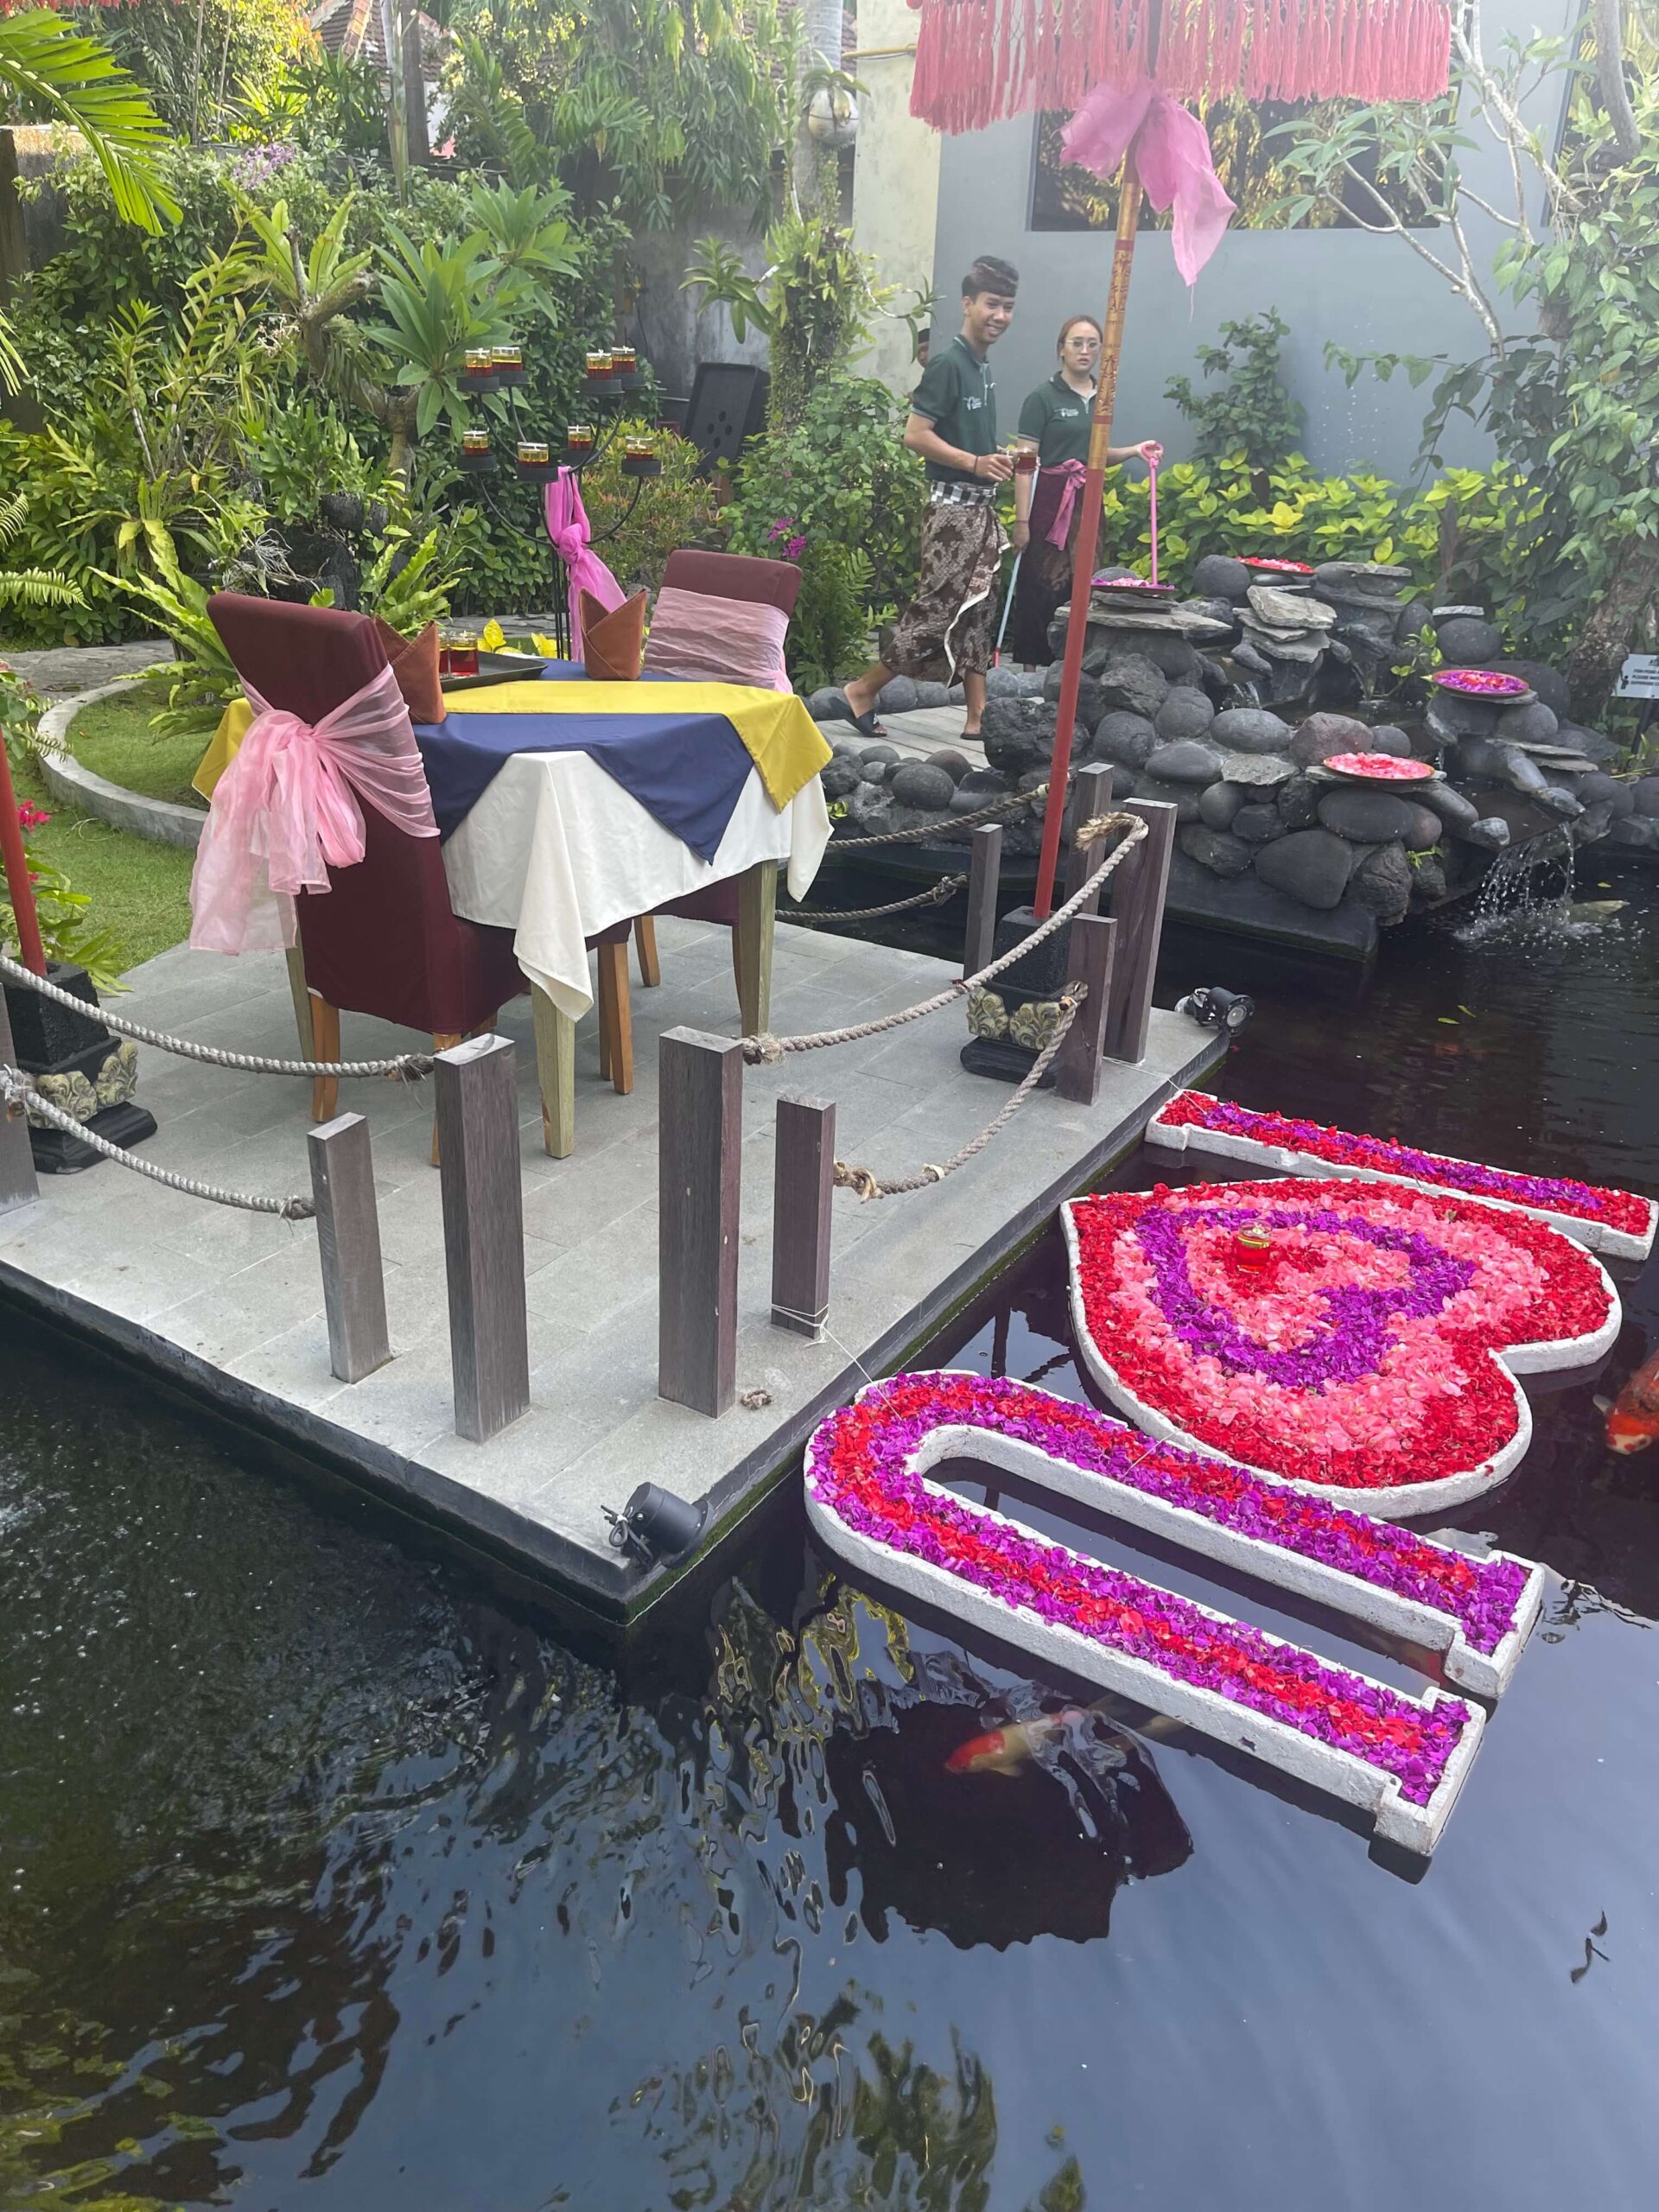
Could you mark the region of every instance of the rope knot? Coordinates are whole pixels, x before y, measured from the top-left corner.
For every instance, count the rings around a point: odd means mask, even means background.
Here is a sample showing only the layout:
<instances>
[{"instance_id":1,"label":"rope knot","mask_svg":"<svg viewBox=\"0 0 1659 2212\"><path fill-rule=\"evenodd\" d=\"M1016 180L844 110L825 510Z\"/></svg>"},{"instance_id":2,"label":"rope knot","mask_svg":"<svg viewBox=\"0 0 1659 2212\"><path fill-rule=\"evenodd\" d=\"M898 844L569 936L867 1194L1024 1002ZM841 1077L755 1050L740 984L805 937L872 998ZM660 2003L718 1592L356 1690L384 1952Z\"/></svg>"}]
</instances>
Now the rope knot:
<instances>
[{"instance_id":1,"label":"rope knot","mask_svg":"<svg viewBox=\"0 0 1659 2212\"><path fill-rule=\"evenodd\" d=\"M772 1034L764 1033L757 1036L742 1040L742 1054L747 1064L753 1065L764 1065L775 1063L785 1058L785 1048Z\"/></svg>"},{"instance_id":2,"label":"rope knot","mask_svg":"<svg viewBox=\"0 0 1659 2212\"><path fill-rule=\"evenodd\" d=\"M870 1169L836 1160L833 1176L836 1186L852 1189L862 1203L879 1197L882 1194L878 1179Z\"/></svg>"}]
</instances>

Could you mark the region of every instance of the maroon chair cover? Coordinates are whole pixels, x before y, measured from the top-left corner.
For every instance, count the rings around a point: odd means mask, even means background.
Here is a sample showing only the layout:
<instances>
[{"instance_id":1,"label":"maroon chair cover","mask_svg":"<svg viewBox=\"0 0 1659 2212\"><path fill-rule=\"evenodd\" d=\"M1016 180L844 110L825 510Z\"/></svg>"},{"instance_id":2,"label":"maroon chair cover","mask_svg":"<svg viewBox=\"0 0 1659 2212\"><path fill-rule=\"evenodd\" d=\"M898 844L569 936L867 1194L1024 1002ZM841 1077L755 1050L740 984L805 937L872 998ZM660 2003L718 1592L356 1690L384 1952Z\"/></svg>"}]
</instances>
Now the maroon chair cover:
<instances>
[{"instance_id":1,"label":"maroon chair cover","mask_svg":"<svg viewBox=\"0 0 1659 2212\"><path fill-rule=\"evenodd\" d=\"M501 1006L529 988L512 950L513 931L467 921L452 913L439 840L406 836L373 808L365 808L365 853L361 864L330 873L330 893L300 896L296 905L307 983L329 1007L370 1015L434 1035L464 1033L492 1020ZM270 704L314 723L356 692L388 663L372 620L362 615L221 592L210 599L208 612L240 676Z\"/></svg>"},{"instance_id":2,"label":"maroon chair cover","mask_svg":"<svg viewBox=\"0 0 1659 2212\"><path fill-rule=\"evenodd\" d=\"M666 564L662 582L681 590L772 605L791 618L798 597L801 578L800 568L790 563L690 549L674 551ZM735 927L738 917L737 880L728 878L671 902L655 912Z\"/></svg>"}]
</instances>

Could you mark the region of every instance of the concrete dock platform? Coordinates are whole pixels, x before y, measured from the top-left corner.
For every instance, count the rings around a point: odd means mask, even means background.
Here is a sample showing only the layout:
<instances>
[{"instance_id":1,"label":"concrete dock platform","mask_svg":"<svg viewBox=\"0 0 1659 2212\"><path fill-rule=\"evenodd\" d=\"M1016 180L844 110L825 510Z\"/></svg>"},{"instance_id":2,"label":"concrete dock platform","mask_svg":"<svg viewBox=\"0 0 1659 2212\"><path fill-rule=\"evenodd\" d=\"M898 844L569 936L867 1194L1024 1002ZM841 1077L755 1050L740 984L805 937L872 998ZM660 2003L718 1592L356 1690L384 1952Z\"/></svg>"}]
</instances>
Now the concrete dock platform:
<instances>
[{"instance_id":1,"label":"concrete dock platform","mask_svg":"<svg viewBox=\"0 0 1659 2212\"><path fill-rule=\"evenodd\" d=\"M80 1175L42 1179L39 1200L0 1217L0 1297L74 1330L215 1408L621 1624L651 1604L669 1578L631 1567L609 1546L602 1508L619 1507L642 1478L711 1505L710 1547L791 1466L810 1428L870 1377L894 1369L1069 1196L1122 1154L1163 1098L1214 1065L1221 1043L1180 1016L1154 1012L1147 1059L1136 1067L1109 1062L1092 1109L1038 1092L999 1140L944 1185L873 1204L836 1193L829 1336L815 1344L769 1321L774 1100L787 1089L836 1101L838 1154L892 1177L949 1154L997 1113L1007 1092L959 1067L965 1027L954 1008L886 1035L746 1071L737 1388L753 1400L715 1421L658 1398L658 1036L676 1025L739 1034L728 931L660 920L663 987L633 990L637 1089L623 1099L600 1079L593 1018L578 1033L576 1151L560 1162L544 1153L527 999L502 1010L501 1032L517 1040L531 1392L530 1414L481 1446L454 1434L440 1193L429 1158L433 1086L375 1079L343 1084L340 1107L369 1117L394 1359L353 1386L331 1375L315 1225L228 1210L168 1191L108 1162ZM220 1185L270 1195L308 1192L308 1084L294 1078L242 1075L141 1047L140 1097L161 1123L143 1157ZM134 970L118 1010L156 1027L239 1051L290 1057L297 1052L285 970L277 955L229 960L178 948ZM806 928L779 927L771 1026L779 1034L867 1020L929 995L956 972L939 961ZM409 1035L348 1015L342 1049L354 1058L413 1049Z\"/></svg>"}]
</instances>

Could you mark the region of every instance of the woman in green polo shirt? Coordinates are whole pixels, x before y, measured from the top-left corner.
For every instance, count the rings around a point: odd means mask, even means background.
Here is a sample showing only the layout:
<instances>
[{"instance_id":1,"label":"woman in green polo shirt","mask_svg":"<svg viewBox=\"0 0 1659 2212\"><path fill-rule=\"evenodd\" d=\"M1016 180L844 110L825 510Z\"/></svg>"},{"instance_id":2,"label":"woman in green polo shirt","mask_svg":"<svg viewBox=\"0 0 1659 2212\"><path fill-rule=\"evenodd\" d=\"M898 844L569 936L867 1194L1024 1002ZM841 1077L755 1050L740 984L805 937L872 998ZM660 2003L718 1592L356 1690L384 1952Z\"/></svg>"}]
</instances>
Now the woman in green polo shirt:
<instances>
[{"instance_id":1,"label":"woman in green polo shirt","mask_svg":"<svg viewBox=\"0 0 1659 2212\"><path fill-rule=\"evenodd\" d=\"M1039 474L1016 475L1014 543L1021 556L1012 618L1011 656L1027 667L1046 664L1053 658L1046 633L1056 609L1069 595L1073 549L1082 513L1081 481L1087 460L1101 342L1101 326L1091 315L1069 316L1058 334L1057 372L1027 397L1019 421L1019 445L1038 454ZM1156 458L1162 449L1151 441L1109 450L1110 461ZM1064 507L1068 518L1057 542L1054 536Z\"/></svg>"}]
</instances>

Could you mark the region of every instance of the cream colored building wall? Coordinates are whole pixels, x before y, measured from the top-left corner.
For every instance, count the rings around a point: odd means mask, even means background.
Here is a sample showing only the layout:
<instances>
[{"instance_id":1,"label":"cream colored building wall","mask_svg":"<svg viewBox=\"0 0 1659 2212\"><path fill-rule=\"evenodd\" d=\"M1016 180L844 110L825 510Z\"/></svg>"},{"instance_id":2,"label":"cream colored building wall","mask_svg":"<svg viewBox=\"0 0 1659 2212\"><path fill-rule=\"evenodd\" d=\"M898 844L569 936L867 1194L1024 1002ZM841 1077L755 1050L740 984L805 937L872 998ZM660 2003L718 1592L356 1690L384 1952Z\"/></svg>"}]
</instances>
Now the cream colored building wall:
<instances>
[{"instance_id":1,"label":"cream colored building wall","mask_svg":"<svg viewBox=\"0 0 1659 2212\"><path fill-rule=\"evenodd\" d=\"M940 149L939 134L910 116L909 104L918 16L903 0L858 0L858 43L844 66L868 90L861 96L854 182L854 232L859 249L874 257L881 282L925 288L931 280L938 209ZM909 391L916 378L908 327L885 318L877 327L874 344L857 365L900 391Z\"/></svg>"}]
</instances>

